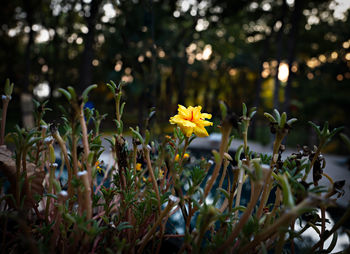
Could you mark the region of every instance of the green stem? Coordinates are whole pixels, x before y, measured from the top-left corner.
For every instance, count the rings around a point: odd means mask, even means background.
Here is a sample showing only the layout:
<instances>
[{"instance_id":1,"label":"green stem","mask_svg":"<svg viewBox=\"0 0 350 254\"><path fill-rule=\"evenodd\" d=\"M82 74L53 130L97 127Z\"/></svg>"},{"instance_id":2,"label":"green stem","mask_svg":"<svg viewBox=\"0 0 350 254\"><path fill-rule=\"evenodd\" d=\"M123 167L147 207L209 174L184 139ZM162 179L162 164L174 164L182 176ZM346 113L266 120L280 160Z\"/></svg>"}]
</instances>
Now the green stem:
<instances>
[{"instance_id":1,"label":"green stem","mask_svg":"<svg viewBox=\"0 0 350 254\"><path fill-rule=\"evenodd\" d=\"M120 106L121 92L120 92L115 96L115 100L116 114L116 118L119 123L121 119L120 112Z\"/></svg>"},{"instance_id":2,"label":"green stem","mask_svg":"<svg viewBox=\"0 0 350 254\"><path fill-rule=\"evenodd\" d=\"M256 235L253 241L249 243L240 250L239 253L243 253L254 252L255 247L261 243L263 241L267 239L272 235L276 233L280 228L288 224L297 217L300 213L302 211L307 207L314 206L317 201L318 200L309 197L305 199L300 203L289 211L283 214L280 218L276 220L274 224L273 224L265 230L260 233Z\"/></svg>"},{"instance_id":3,"label":"green stem","mask_svg":"<svg viewBox=\"0 0 350 254\"><path fill-rule=\"evenodd\" d=\"M228 144L230 132L231 132L232 126L227 126L222 128L222 138L219 152L220 158L218 163L217 161L212 175L205 186L204 195L203 202L207 196L210 192L218 176L219 172L220 171L224 155L225 151L226 152Z\"/></svg>"},{"instance_id":4,"label":"green stem","mask_svg":"<svg viewBox=\"0 0 350 254\"><path fill-rule=\"evenodd\" d=\"M265 183L263 191L262 196L258 209L257 214L257 218L260 218L262 214L263 210L263 209L266 205L268 198L272 185L271 181L272 181L271 175L272 175L273 170L278 158L278 152L282 141L285 135L285 134L277 132L276 139L275 138L273 149L272 159L270 163L270 168L267 174L265 179Z\"/></svg>"},{"instance_id":5,"label":"green stem","mask_svg":"<svg viewBox=\"0 0 350 254\"><path fill-rule=\"evenodd\" d=\"M72 172L69 159L67 150L66 145L64 141L60 135L58 131L54 131L56 132L52 133L53 136L57 142L62 152L64 159L65 164L67 168L68 176L68 182L67 180L68 186L68 198L71 199L73 195L72 176Z\"/></svg>"},{"instance_id":6,"label":"green stem","mask_svg":"<svg viewBox=\"0 0 350 254\"><path fill-rule=\"evenodd\" d=\"M9 102L9 97L8 99L6 95L6 99L3 99L3 107L2 111L1 128L0 145L4 145L5 128L6 124L6 119L8 106Z\"/></svg>"},{"instance_id":7,"label":"green stem","mask_svg":"<svg viewBox=\"0 0 350 254\"><path fill-rule=\"evenodd\" d=\"M143 250L147 243L151 237L155 232L158 227L161 223L164 217L166 217L172 208L176 203L173 202L169 200L168 204L162 212L155 223L154 223L152 227L148 232L143 238L140 242L139 245L141 245L139 249L138 248L138 253L143 253Z\"/></svg>"},{"instance_id":8,"label":"green stem","mask_svg":"<svg viewBox=\"0 0 350 254\"><path fill-rule=\"evenodd\" d=\"M155 177L151 163L150 154L150 152L148 148L146 147L144 147L144 154L145 152L147 166L152 180L153 185L156 195L158 203L158 206L159 214L161 214L161 203L160 199L159 190L156 178Z\"/></svg>"},{"instance_id":9,"label":"green stem","mask_svg":"<svg viewBox=\"0 0 350 254\"><path fill-rule=\"evenodd\" d=\"M227 172L227 168L230 162L228 160L224 160L223 172L219 183L219 188L221 188Z\"/></svg>"},{"instance_id":10,"label":"green stem","mask_svg":"<svg viewBox=\"0 0 350 254\"><path fill-rule=\"evenodd\" d=\"M247 207L239 221L234 228L232 232L225 242L224 242L218 250L218 253L223 253L228 250L227 249L228 247L232 245L233 242L242 230L243 227L249 219L259 198L262 186L261 183L251 181L251 192L250 201Z\"/></svg>"},{"instance_id":11,"label":"green stem","mask_svg":"<svg viewBox=\"0 0 350 254\"><path fill-rule=\"evenodd\" d=\"M53 182L55 167L54 168L51 164L50 166L49 179L48 193L53 193ZM47 196L46 202L45 215L45 220L48 224L49 222L48 220L49 214L51 200L51 197Z\"/></svg>"},{"instance_id":12,"label":"green stem","mask_svg":"<svg viewBox=\"0 0 350 254\"><path fill-rule=\"evenodd\" d=\"M91 166L89 162L88 161L88 157L90 153L89 145L88 140L88 135L87 128L84 115L84 104L83 102L80 106L79 113L79 119L82 131L82 140L84 152L83 157L86 168L88 175L90 186L91 189L92 187L92 177Z\"/></svg>"},{"instance_id":13,"label":"green stem","mask_svg":"<svg viewBox=\"0 0 350 254\"><path fill-rule=\"evenodd\" d=\"M238 184L237 188L237 192L235 204L235 208L236 208L240 205L240 201L241 197L242 189L244 181L243 181L245 176L244 175L244 170L241 168L239 168ZM236 210L235 215L236 218L238 218L238 214L239 212L240 211Z\"/></svg>"}]
</instances>

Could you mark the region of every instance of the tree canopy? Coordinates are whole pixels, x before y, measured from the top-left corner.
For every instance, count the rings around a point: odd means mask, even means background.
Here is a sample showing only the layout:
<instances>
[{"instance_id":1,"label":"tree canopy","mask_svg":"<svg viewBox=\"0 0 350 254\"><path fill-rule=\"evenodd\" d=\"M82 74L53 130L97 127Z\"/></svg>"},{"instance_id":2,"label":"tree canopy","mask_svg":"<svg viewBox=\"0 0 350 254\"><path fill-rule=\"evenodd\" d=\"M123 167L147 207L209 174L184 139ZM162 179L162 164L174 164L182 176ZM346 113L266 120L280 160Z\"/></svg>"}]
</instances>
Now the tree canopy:
<instances>
[{"instance_id":1,"label":"tree canopy","mask_svg":"<svg viewBox=\"0 0 350 254\"><path fill-rule=\"evenodd\" d=\"M92 99L97 109L106 109L112 104L112 97L102 84L110 80L127 82L126 91L131 122L142 124L150 107L156 107L159 123L166 123L170 113L176 112L177 104L192 105L201 105L209 112L218 112L219 100L224 100L233 111L239 112L243 101L250 106L259 106L260 115L263 110L282 109L301 119L309 119L321 123L328 119L331 125L341 125L350 126L347 110L350 106L350 28L349 12L350 4L342 0L277 0L252 1L240 0L157 0L132 1L120 0L36 0L22 1L4 1L0 10L0 61L0 75L4 81L7 76L16 84L14 100L19 100L19 95L25 92L33 93L35 98L41 100L51 96L54 101L62 100L57 88L71 85L81 91L91 84L99 84L98 96ZM14 104L10 110L10 118L18 118L19 104ZM305 133L305 126L299 126L300 133ZM259 116L255 124L259 127ZM305 142L302 138L295 142Z\"/></svg>"}]
</instances>

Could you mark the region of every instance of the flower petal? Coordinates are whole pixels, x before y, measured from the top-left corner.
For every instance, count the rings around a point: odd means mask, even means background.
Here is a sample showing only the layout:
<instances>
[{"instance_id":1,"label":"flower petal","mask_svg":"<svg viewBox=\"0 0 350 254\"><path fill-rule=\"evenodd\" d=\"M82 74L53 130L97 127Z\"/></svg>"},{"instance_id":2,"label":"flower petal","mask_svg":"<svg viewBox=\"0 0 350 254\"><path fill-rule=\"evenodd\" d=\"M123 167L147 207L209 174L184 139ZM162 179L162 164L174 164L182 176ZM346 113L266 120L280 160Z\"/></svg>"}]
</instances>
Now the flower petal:
<instances>
[{"instance_id":1,"label":"flower petal","mask_svg":"<svg viewBox=\"0 0 350 254\"><path fill-rule=\"evenodd\" d=\"M191 116L191 110L187 109L187 108L179 104L178 105L178 111L179 115L183 116L185 118L190 118Z\"/></svg>"},{"instance_id":2,"label":"flower petal","mask_svg":"<svg viewBox=\"0 0 350 254\"><path fill-rule=\"evenodd\" d=\"M195 128L194 129L194 133L199 137L204 137L209 136L209 135L205 128L204 127L200 128L202 127L197 127Z\"/></svg>"},{"instance_id":3,"label":"flower petal","mask_svg":"<svg viewBox=\"0 0 350 254\"><path fill-rule=\"evenodd\" d=\"M176 124L187 137L191 136L193 132L200 137L204 137L208 136L208 133L204 127L213 125L213 123L209 121L203 119L211 119L212 115L207 113L201 113L202 107L198 106L194 107L190 106L187 108L179 104L178 107L178 114L170 118L169 121L172 124Z\"/></svg>"},{"instance_id":4,"label":"flower petal","mask_svg":"<svg viewBox=\"0 0 350 254\"><path fill-rule=\"evenodd\" d=\"M212 117L212 115L207 113L201 113L201 118L204 119L211 119Z\"/></svg>"},{"instance_id":5,"label":"flower petal","mask_svg":"<svg viewBox=\"0 0 350 254\"><path fill-rule=\"evenodd\" d=\"M185 136L190 137L192 135L193 131L194 128L192 127L180 126L181 130L185 135Z\"/></svg>"},{"instance_id":6,"label":"flower petal","mask_svg":"<svg viewBox=\"0 0 350 254\"><path fill-rule=\"evenodd\" d=\"M191 127L191 128L196 127L196 124L193 122L183 119L183 117L179 115L175 115L175 116L170 118L170 120L169 120L171 124L176 124L180 126Z\"/></svg>"},{"instance_id":7,"label":"flower petal","mask_svg":"<svg viewBox=\"0 0 350 254\"><path fill-rule=\"evenodd\" d=\"M206 126L212 126L213 124L214 123L205 120L201 120L200 123L201 125Z\"/></svg>"}]
</instances>

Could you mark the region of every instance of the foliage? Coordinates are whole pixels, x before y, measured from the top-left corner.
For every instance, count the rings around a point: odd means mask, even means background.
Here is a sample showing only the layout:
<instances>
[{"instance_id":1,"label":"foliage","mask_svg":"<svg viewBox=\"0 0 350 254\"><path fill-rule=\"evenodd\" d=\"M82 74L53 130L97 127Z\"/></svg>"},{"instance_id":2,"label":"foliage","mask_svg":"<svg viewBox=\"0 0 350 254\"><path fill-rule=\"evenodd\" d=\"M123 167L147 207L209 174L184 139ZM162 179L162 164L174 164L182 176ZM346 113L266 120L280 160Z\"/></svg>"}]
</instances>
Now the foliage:
<instances>
[{"instance_id":1,"label":"foliage","mask_svg":"<svg viewBox=\"0 0 350 254\"><path fill-rule=\"evenodd\" d=\"M349 208L334 228L328 229L324 210L342 193L343 182L333 182L323 170L321 148L317 147L313 150L306 148L281 160L284 147L281 143L290 130L292 124L296 119L287 119L287 114L274 111L275 116L265 114L270 121L272 133L276 134L272 156L256 154L250 151L247 139L249 123L256 111L243 105L243 114L238 120L223 102L221 108L223 116L221 126L222 139L219 151L213 150L213 158L202 158L197 161L190 160L186 149L195 138L194 134L189 137L176 126L172 135L158 141L152 139L150 130L141 133L138 127L131 128L132 142L128 144L122 120L124 103L121 103L123 85L112 82L106 86L114 93L116 134L107 138L113 155L113 164L105 165L99 160L104 148L98 126L105 117L96 111L84 107L89 93L96 86L89 86L79 97L73 87L60 90L70 103L62 115L64 123L60 131L53 122L48 129L43 117L46 110L46 102L36 104L37 126L31 130L18 128L7 136L9 141L15 144L14 156L8 155L7 148L1 147L2 193L0 207L2 248L14 252L82 252L159 253L170 238L180 239L175 251L200 253L225 252L256 252L261 248L264 252L273 249L280 254L286 245L294 252L294 240L311 225L319 236L319 241L309 250L330 253L337 242L337 230L350 216ZM235 160L228 154L232 128L239 126L245 141L236 153ZM171 232L169 219L173 218L176 212L183 221L183 234ZM320 134L320 145L339 130L330 132L326 124L322 131L315 127ZM296 221L307 216L316 218L297 231L293 229ZM250 186L250 198L246 205L241 202L242 186ZM331 183L328 189L317 185L318 178L326 176ZM312 183L306 183L305 178L311 169L317 179ZM333 235L332 244L324 250L324 240ZM41 172L47 176L37 184L37 174ZM317 220L315 208L321 208L321 216ZM57 160L54 145L61 155L61 161ZM270 202L271 190L275 190L274 200ZM94 124L90 130L87 124L90 120ZM10 188L6 188L5 181L10 183ZM321 225L321 230L317 229L316 224ZM208 202L209 197L213 198L213 202ZM68 177L62 177L65 171Z\"/></svg>"}]
</instances>

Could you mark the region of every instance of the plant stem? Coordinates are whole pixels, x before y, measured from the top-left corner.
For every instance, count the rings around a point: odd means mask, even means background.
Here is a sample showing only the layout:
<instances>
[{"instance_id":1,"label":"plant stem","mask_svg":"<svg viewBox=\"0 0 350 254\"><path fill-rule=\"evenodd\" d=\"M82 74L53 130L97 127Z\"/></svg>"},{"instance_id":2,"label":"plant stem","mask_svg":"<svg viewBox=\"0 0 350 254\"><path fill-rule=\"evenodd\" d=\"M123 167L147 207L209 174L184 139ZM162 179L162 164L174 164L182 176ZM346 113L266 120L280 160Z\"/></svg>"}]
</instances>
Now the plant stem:
<instances>
[{"instance_id":1,"label":"plant stem","mask_svg":"<svg viewBox=\"0 0 350 254\"><path fill-rule=\"evenodd\" d=\"M279 239L277 243L277 246L275 248L275 254L279 254L282 253L284 244L285 242L285 237L286 233L287 232L283 231L279 233Z\"/></svg>"},{"instance_id":2,"label":"plant stem","mask_svg":"<svg viewBox=\"0 0 350 254\"><path fill-rule=\"evenodd\" d=\"M349 205L345 213L344 214L333 227L330 231L325 231L325 233L321 235L321 239L314 245L310 251L310 253L314 253L316 249L320 247L324 241L325 241L340 227L344 225L344 223L346 223L350 217L350 207Z\"/></svg>"},{"instance_id":3,"label":"plant stem","mask_svg":"<svg viewBox=\"0 0 350 254\"><path fill-rule=\"evenodd\" d=\"M221 188L227 172L227 168L230 162L228 160L224 160L223 172L221 177L220 180L219 184L219 188Z\"/></svg>"},{"instance_id":4,"label":"plant stem","mask_svg":"<svg viewBox=\"0 0 350 254\"><path fill-rule=\"evenodd\" d=\"M115 96L115 100L116 114L116 118L119 123L121 119L120 112L120 101L122 93L120 92Z\"/></svg>"},{"instance_id":5,"label":"plant stem","mask_svg":"<svg viewBox=\"0 0 350 254\"><path fill-rule=\"evenodd\" d=\"M250 252L248 251L254 252L255 247L275 233L280 228L290 223L290 221L294 220L304 208L312 206L316 203L317 200L313 198L309 197L307 197L300 203L289 211L283 214L280 218L276 220L274 224L273 224L265 230L255 236L253 241L249 243L240 250L239 253L245 253Z\"/></svg>"},{"instance_id":6,"label":"plant stem","mask_svg":"<svg viewBox=\"0 0 350 254\"><path fill-rule=\"evenodd\" d=\"M86 171L84 171L78 176L81 178L84 188L84 193L83 208L85 212L86 210L86 216L87 220L90 220L92 217L92 199L91 201L92 188L91 190L89 179Z\"/></svg>"},{"instance_id":7,"label":"plant stem","mask_svg":"<svg viewBox=\"0 0 350 254\"><path fill-rule=\"evenodd\" d=\"M89 162L88 161L88 157L90 153L89 145L88 141L88 137L87 128L84 115L84 103L81 103L79 111L79 119L82 131L82 140L84 152L83 157L84 163L85 161L86 168L88 175L89 182L90 184L90 188L92 188L92 177L91 166Z\"/></svg>"},{"instance_id":8,"label":"plant stem","mask_svg":"<svg viewBox=\"0 0 350 254\"><path fill-rule=\"evenodd\" d=\"M53 193L53 180L55 168L51 165L50 164L49 180L48 193ZM48 216L49 218L50 205L51 201L51 197L47 196L46 202L45 215L45 220L48 224L49 223Z\"/></svg>"},{"instance_id":9,"label":"plant stem","mask_svg":"<svg viewBox=\"0 0 350 254\"><path fill-rule=\"evenodd\" d=\"M9 97L8 99L6 95L6 98L2 100L3 102L2 114L1 125L1 132L0 141L0 145L4 145L5 128L6 124L6 119L8 106L9 102Z\"/></svg>"},{"instance_id":10,"label":"plant stem","mask_svg":"<svg viewBox=\"0 0 350 254\"><path fill-rule=\"evenodd\" d=\"M242 132L244 144L243 143L245 157L247 161L248 160L249 162L248 147L248 138L247 140L248 133L248 129L249 121L248 124L246 128L247 129Z\"/></svg>"},{"instance_id":11,"label":"plant stem","mask_svg":"<svg viewBox=\"0 0 350 254\"><path fill-rule=\"evenodd\" d=\"M58 132L59 131L56 131L52 133L53 136L57 142L63 154L64 160L67 168L68 176L68 181L67 179L68 187L68 199L71 199L73 195L72 176L72 171L70 165L70 163L66 146L64 141Z\"/></svg>"},{"instance_id":12,"label":"plant stem","mask_svg":"<svg viewBox=\"0 0 350 254\"><path fill-rule=\"evenodd\" d=\"M237 188L237 192L235 204L235 208L236 208L240 205L240 201L241 197L242 189L244 181L244 170L241 168L239 168L238 184ZM235 217L238 218L238 214L239 212L237 209L235 212Z\"/></svg>"},{"instance_id":13,"label":"plant stem","mask_svg":"<svg viewBox=\"0 0 350 254\"><path fill-rule=\"evenodd\" d=\"M203 202L207 196L210 192L216 180L220 170L225 152L226 152L228 144L230 132L231 132L232 126L224 126L222 130L222 136L220 148L219 152L220 158L218 162L217 161L212 175L205 186L204 195Z\"/></svg>"},{"instance_id":14,"label":"plant stem","mask_svg":"<svg viewBox=\"0 0 350 254\"><path fill-rule=\"evenodd\" d=\"M227 249L233 242L239 234L241 231L243 227L249 219L259 198L262 187L262 184L259 182L255 182L251 181L251 194L250 201L245 211L239 221L234 228L231 234L218 250L218 253L222 253L227 250Z\"/></svg>"},{"instance_id":15,"label":"plant stem","mask_svg":"<svg viewBox=\"0 0 350 254\"><path fill-rule=\"evenodd\" d=\"M157 181L154 175L153 169L151 164L150 153L149 149L146 147L144 147L144 154L145 152L147 166L152 180L153 185L156 195L158 203L158 206L159 214L161 214L161 205L159 191Z\"/></svg>"},{"instance_id":16,"label":"plant stem","mask_svg":"<svg viewBox=\"0 0 350 254\"><path fill-rule=\"evenodd\" d=\"M271 182L272 178L271 177L273 170L278 158L278 152L282 141L285 135L286 134L280 133L278 132L275 139L273 149L272 159L270 163L270 169L267 174L265 179L265 183L262 195L258 209L257 214L257 218L260 218L262 214L264 208L268 199L269 194L272 186L271 187Z\"/></svg>"},{"instance_id":17,"label":"plant stem","mask_svg":"<svg viewBox=\"0 0 350 254\"><path fill-rule=\"evenodd\" d=\"M265 220L267 225L271 224L270 223L270 219L273 218L274 218L275 215L277 210L280 205L281 201L281 189L278 187L277 186L275 193L275 201L274 206L272 210L269 215L268 214L266 220Z\"/></svg>"},{"instance_id":18,"label":"plant stem","mask_svg":"<svg viewBox=\"0 0 350 254\"><path fill-rule=\"evenodd\" d=\"M168 204L165 208L161 213L157 220L152 227L143 238L140 242L139 245L141 245L139 249L138 248L138 253L142 253L143 250L147 243L158 227L161 223L164 217L166 217L172 208L176 203L173 202L169 200Z\"/></svg>"},{"instance_id":19,"label":"plant stem","mask_svg":"<svg viewBox=\"0 0 350 254\"><path fill-rule=\"evenodd\" d=\"M321 213L321 236L324 234L326 229L326 217L325 210L326 210L324 206L322 206L320 207ZM324 245L324 241L321 237L320 240L320 251L323 250Z\"/></svg>"},{"instance_id":20,"label":"plant stem","mask_svg":"<svg viewBox=\"0 0 350 254\"><path fill-rule=\"evenodd\" d=\"M75 134L76 128L76 124L74 123L73 122L71 127L72 129L72 133L71 137L72 141L72 152L71 150L73 165L73 172L74 176L76 176L78 171L78 163L77 146L77 139Z\"/></svg>"}]
</instances>

